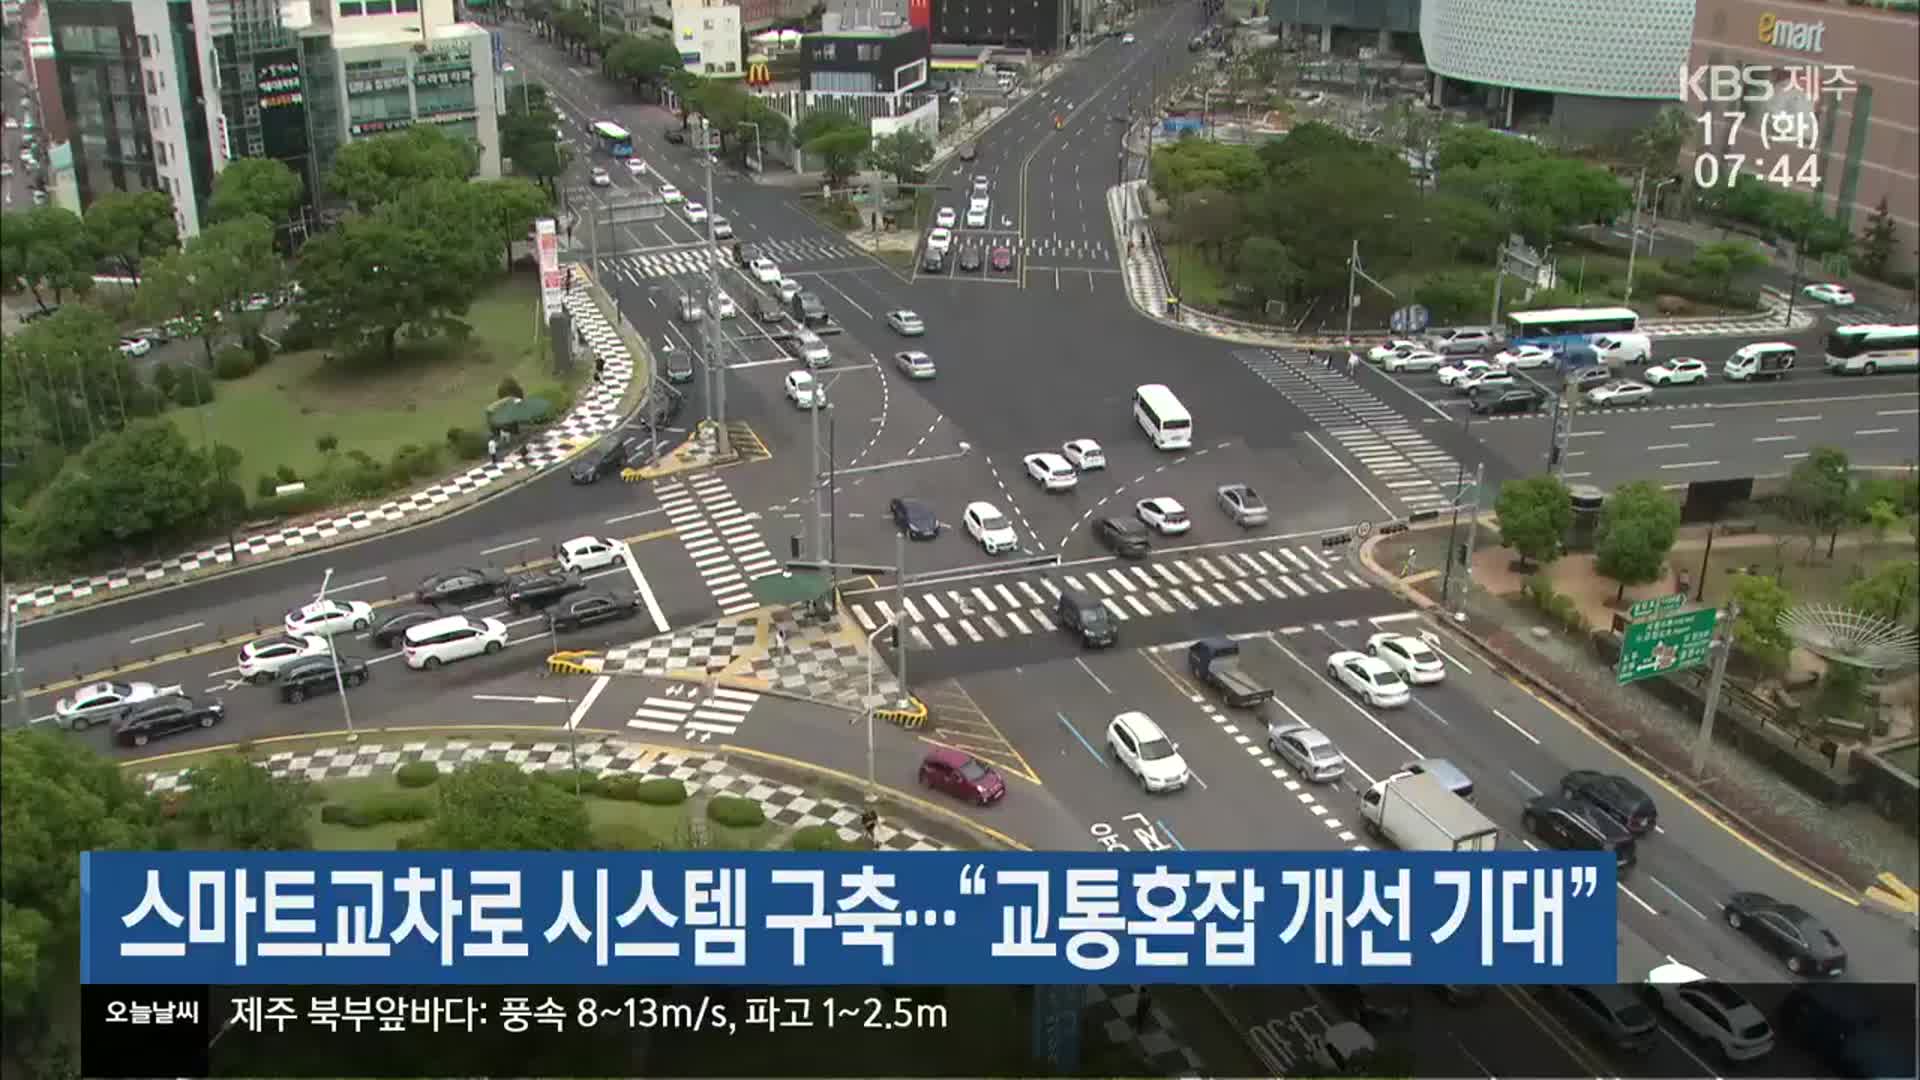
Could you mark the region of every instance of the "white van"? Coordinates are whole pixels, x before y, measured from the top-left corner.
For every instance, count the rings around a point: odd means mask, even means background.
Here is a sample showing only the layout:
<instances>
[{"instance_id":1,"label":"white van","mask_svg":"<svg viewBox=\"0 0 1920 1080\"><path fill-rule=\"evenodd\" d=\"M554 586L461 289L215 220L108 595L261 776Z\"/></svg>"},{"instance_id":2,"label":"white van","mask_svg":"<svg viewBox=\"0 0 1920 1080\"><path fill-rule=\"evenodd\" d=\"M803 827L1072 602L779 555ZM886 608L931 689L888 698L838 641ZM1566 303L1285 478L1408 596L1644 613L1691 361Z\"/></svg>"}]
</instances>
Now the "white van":
<instances>
[{"instance_id":1,"label":"white van","mask_svg":"<svg viewBox=\"0 0 1920 1080\"><path fill-rule=\"evenodd\" d=\"M1188 449L1192 444L1192 420L1190 414L1165 385L1147 384L1137 387L1133 401L1135 420L1158 448L1164 450Z\"/></svg>"},{"instance_id":2,"label":"white van","mask_svg":"<svg viewBox=\"0 0 1920 1080\"><path fill-rule=\"evenodd\" d=\"M1794 365L1797 354L1795 346L1784 342L1763 342L1749 344L1736 351L1725 364L1722 372L1728 380L1741 381L1765 378L1781 378L1788 374Z\"/></svg>"},{"instance_id":3,"label":"white van","mask_svg":"<svg viewBox=\"0 0 1920 1080\"><path fill-rule=\"evenodd\" d=\"M823 339L812 331L804 329L795 334L795 341L801 359L810 367L816 368L828 366L832 360L831 352Z\"/></svg>"},{"instance_id":4,"label":"white van","mask_svg":"<svg viewBox=\"0 0 1920 1080\"><path fill-rule=\"evenodd\" d=\"M434 669L447 662L500 651L508 645L508 632L504 623L494 618L475 619L465 616L449 616L409 628L404 635L403 650L406 664L413 669Z\"/></svg>"},{"instance_id":5,"label":"white van","mask_svg":"<svg viewBox=\"0 0 1920 1080\"><path fill-rule=\"evenodd\" d=\"M1648 362L1651 350L1651 343L1648 335L1634 332L1618 332L1593 336L1589 343L1599 363L1609 366L1644 364Z\"/></svg>"}]
</instances>

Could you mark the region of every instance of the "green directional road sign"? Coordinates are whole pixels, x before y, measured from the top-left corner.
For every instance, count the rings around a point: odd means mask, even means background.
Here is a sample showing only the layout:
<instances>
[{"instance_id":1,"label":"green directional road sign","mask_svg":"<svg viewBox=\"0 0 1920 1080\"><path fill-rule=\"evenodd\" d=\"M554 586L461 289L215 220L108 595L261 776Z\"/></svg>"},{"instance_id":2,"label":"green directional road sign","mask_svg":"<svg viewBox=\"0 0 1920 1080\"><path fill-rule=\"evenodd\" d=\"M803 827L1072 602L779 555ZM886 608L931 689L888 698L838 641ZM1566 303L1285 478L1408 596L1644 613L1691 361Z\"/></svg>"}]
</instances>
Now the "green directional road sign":
<instances>
[{"instance_id":1,"label":"green directional road sign","mask_svg":"<svg viewBox=\"0 0 1920 1080\"><path fill-rule=\"evenodd\" d=\"M1686 593L1677 592L1669 595L1635 601L1629 608L1628 616L1629 620L1638 620L1665 613L1681 606L1686 600Z\"/></svg>"},{"instance_id":2,"label":"green directional road sign","mask_svg":"<svg viewBox=\"0 0 1920 1080\"><path fill-rule=\"evenodd\" d=\"M1618 684L1625 684L1647 678L1670 674L1700 665L1708 659L1718 614L1716 608L1703 608L1661 615L1629 624L1624 636L1617 674Z\"/></svg>"}]
</instances>

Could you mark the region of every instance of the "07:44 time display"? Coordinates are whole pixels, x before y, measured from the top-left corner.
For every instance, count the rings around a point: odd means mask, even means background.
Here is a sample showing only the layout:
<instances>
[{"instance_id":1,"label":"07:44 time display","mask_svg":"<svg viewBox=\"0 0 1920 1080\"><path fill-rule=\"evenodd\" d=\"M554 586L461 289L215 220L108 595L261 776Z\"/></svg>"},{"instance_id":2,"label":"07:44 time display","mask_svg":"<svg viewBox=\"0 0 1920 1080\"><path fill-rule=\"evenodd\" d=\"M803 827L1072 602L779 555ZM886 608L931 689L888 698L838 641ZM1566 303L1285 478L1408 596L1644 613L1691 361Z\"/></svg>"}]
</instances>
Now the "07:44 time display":
<instances>
[{"instance_id":1,"label":"07:44 time display","mask_svg":"<svg viewBox=\"0 0 1920 1080\"><path fill-rule=\"evenodd\" d=\"M1799 186L1811 189L1820 186L1819 155L1809 153L1796 167L1791 155L1784 153L1772 158L1736 153L1718 154L1703 152L1696 156L1694 182L1700 189L1711 189L1724 183L1727 188L1735 187L1746 176L1784 187Z\"/></svg>"}]
</instances>

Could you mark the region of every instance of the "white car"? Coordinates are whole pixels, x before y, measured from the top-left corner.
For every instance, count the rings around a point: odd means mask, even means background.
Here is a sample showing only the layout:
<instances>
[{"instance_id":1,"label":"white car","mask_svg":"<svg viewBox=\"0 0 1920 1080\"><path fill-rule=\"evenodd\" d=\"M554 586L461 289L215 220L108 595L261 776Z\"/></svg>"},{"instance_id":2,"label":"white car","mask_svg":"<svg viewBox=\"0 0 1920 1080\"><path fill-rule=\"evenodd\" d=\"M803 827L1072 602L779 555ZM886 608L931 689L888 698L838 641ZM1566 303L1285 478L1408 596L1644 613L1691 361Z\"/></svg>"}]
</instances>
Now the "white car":
<instances>
[{"instance_id":1,"label":"white car","mask_svg":"<svg viewBox=\"0 0 1920 1080\"><path fill-rule=\"evenodd\" d=\"M555 547L556 560L561 569L571 573L581 573L602 569L622 563L626 546L619 540L590 536L581 536L566 541Z\"/></svg>"},{"instance_id":2,"label":"white car","mask_svg":"<svg viewBox=\"0 0 1920 1080\"><path fill-rule=\"evenodd\" d=\"M1375 346L1368 350L1367 356L1370 361L1380 362L1393 355L1405 355L1410 353L1428 351L1424 345L1418 342L1396 338L1383 345Z\"/></svg>"},{"instance_id":3,"label":"white car","mask_svg":"<svg viewBox=\"0 0 1920 1080\"><path fill-rule=\"evenodd\" d=\"M658 190L659 196L664 203L671 204L684 202L684 196L676 186L667 182L662 182Z\"/></svg>"},{"instance_id":4,"label":"white car","mask_svg":"<svg viewBox=\"0 0 1920 1080\"><path fill-rule=\"evenodd\" d=\"M937 211L935 222L936 226L941 228L952 229L956 227L959 219L959 213L952 207L942 207Z\"/></svg>"},{"instance_id":5,"label":"white car","mask_svg":"<svg viewBox=\"0 0 1920 1080\"><path fill-rule=\"evenodd\" d=\"M414 669L435 669L445 663L484 654L497 653L509 644L507 627L500 619L451 616L408 628L403 637L403 654L407 665Z\"/></svg>"},{"instance_id":6,"label":"white car","mask_svg":"<svg viewBox=\"0 0 1920 1080\"><path fill-rule=\"evenodd\" d=\"M1268 724L1268 745L1275 755L1285 760L1308 782L1325 783L1337 780L1346 773L1346 759L1329 736L1303 722L1275 720Z\"/></svg>"},{"instance_id":7,"label":"white car","mask_svg":"<svg viewBox=\"0 0 1920 1080\"><path fill-rule=\"evenodd\" d=\"M1067 491L1077 487L1077 472L1065 457L1059 454L1044 452L1028 455L1023 459L1028 475L1046 491Z\"/></svg>"},{"instance_id":8,"label":"white car","mask_svg":"<svg viewBox=\"0 0 1920 1080\"><path fill-rule=\"evenodd\" d=\"M0 163L0 177L6 177L11 178L14 174L14 166L10 163Z\"/></svg>"},{"instance_id":9,"label":"white car","mask_svg":"<svg viewBox=\"0 0 1920 1080\"><path fill-rule=\"evenodd\" d=\"M707 209L702 203L695 201L686 201L683 206L683 211L689 222L697 224L705 223L710 215Z\"/></svg>"},{"instance_id":10,"label":"white car","mask_svg":"<svg viewBox=\"0 0 1920 1080\"><path fill-rule=\"evenodd\" d=\"M1342 651L1332 654L1327 663L1327 670L1330 677L1375 707L1384 708L1406 705L1410 698L1410 691L1407 684L1384 660L1356 651Z\"/></svg>"},{"instance_id":11,"label":"white car","mask_svg":"<svg viewBox=\"0 0 1920 1080\"><path fill-rule=\"evenodd\" d=\"M953 237L950 229L937 227L930 232L927 243L928 249L945 253L951 248Z\"/></svg>"},{"instance_id":12,"label":"white car","mask_svg":"<svg viewBox=\"0 0 1920 1080\"><path fill-rule=\"evenodd\" d=\"M710 224L712 235L717 239L730 239L734 237L734 230L728 219L720 215L713 215Z\"/></svg>"},{"instance_id":13,"label":"white car","mask_svg":"<svg viewBox=\"0 0 1920 1080\"><path fill-rule=\"evenodd\" d=\"M901 336L916 337L925 335L925 325L917 313L903 308L885 313L885 321L889 328Z\"/></svg>"},{"instance_id":14,"label":"white car","mask_svg":"<svg viewBox=\"0 0 1920 1080\"><path fill-rule=\"evenodd\" d=\"M597 167L590 172L590 183L596 187L610 187L613 183L608 169Z\"/></svg>"},{"instance_id":15,"label":"white car","mask_svg":"<svg viewBox=\"0 0 1920 1080\"><path fill-rule=\"evenodd\" d=\"M1442 367L1446 361L1439 354L1424 350L1417 350L1402 354L1390 354L1380 361L1382 369L1389 372L1418 372L1435 371Z\"/></svg>"},{"instance_id":16,"label":"white car","mask_svg":"<svg viewBox=\"0 0 1920 1080\"><path fill-rule=\"evenodd\" d=\"M1844 286L1836 283L1814 283L1806 286L1803 290L1803 295L1812 300L1834 306L1844 307L1854 305L1856 301L1854 294Z\"/></svg>"},{"instance_id":17,"label":"white car","mask_svg":"<svg viewBox=\"0 0 1920 1080\"><path fill-rule=\"evenodd\" d=\"M783 303L788 302L803 291L801 286L796 280L785 277L780 277L775 284L776 294Z\"/></svg>"},{"instance_id":18,"label":"white car","mask_svg":"<svg viewBox=\"0 0 1920 1080\"><path fill-rule=\"evenodd\" d=\"M1438 369L1437 376L1442 386L1454 386L1464 378L1484 372L1494 367L1489 361L1475 359L1470 359L1457 364L1446 365Z\"/></svg>"},{"instance_id":19,"label":"white car","mask_svg":"<svg viewBox=\"0 0 1920 1080\"><path fill-rule=\"evenodd\" d=\"M1601 406L1623 405L1643 403L1652 396L1652 388L1643 383L1624 380L1609 382L1587 392L1587 399L1592 405Z\"/></svg>"},{"instance_id":20,"label":"white car","mask_svg":"<svg viewBox=\"0 0 1920 1080\"><path fill-rule=\"evenodd\" d=\"M270 681L278 671L297 660L313 656L329 655L329 643L320 637L287 634L267 636L248 643L241 648L237 662L237 671L242 678L250 682Z\"/></svg>"},{"instance_id":21,"label":"white car","mask_svg":"<svg viewBox=\"0 0 1920 1080\"><path fill-rule=\"evenodd\" d=\"M1499 352L1494 358L1495 363L1511 369L1529 370L1554 365L1556 357L1551 350L1539 346L1523 345L1512 349Z\"/></svg>"},{"instance_id":22,"label":"white car","mask_svg":"<svg viewBox=\"0 0 1920 1080\"><path fill-rule=\"evenodd\" d=\"M1516 385L1517 381L1512 373L1500 367L1492 366L1467 373L1456 379L1452 385L1456 391L1472 396L1484 388L1507 388Z\"/></svg>"},{"instance_id":23,"label":"white car","mask_svg":"<svg viewBox=\"0 0 1920 1080\"><path fill-rule=\"evenodd\" d=\"M627 168L632 176L640 176L645 175L648 171L648 166L640 159L636 157L629 157L626 161Z\"/></svg>"},{"instance_id":24,"label":"white car","mask_svg":"<svg viewBox=\"0 0 1920 1080\"><path fill-rule=\"evenodd\" d=\"M1068 461L1079 471L1103 470L1106 466L1103 448L1093 439L1073 439L1063 445L1062 452Z\"/></svg>"},{"instance_id":25,"label":"white car","mask_svg":"<svg viewBox=\"0 0 1920 1080\"><path fill-rule=\"evenodd\" d=\"M147 338L136 336L120 339L119 348L123 355L132 358L142 357L151 352L152 344Z\"/></svg>"},{"instance_id":26,"label":"white car","mask_svg":"<svg viewBox=\"0 0 1920 1080\"><path fill-rule=\"evenodd\" d=\"M1774 1046L1774 1033L1765 1015L1735 989L1677 961L1655 967L1644 979L1663 1012L1700 1039L1714 1044L1729 1061L1750 1061L1767 1055Z\"/></svg>"},{"instance_id":27,"label":"white car","mask_svg":"<svg viewBox=\"0 0 1920 1080\"><path fill-rule=\"evenodd\" d=\"M1404 680L1415 685L1427 685L1443 681L1446 674L1444 661L1437 651L1419 638L1390 632L1373 634L1367 641L1367 652L1393 668Z\"/></svg>"},{"instance_id":28,"label":"white car","mask_svg":"<svg viewBox=\"0 0 1920 1080\"><path fill-rule=\"evenodd\" d=\"M971 193L977 197L986 195L990 188L991 182L987 176L977 174L972 177L971 184Z\"/></svg>"},{"instance_id":29,"label":"white car","mask_svg":"<svg viewBox=\"0 0 1920 1080\"><path fill-rule=\"evenodd\" d=\"M1179 535L1191 530L1191 520L1181 503L1170 497L1159 496L1141 500L1136 503L1136 516L1151 528L1164 535Z\"/></svg>"},{"instance_id":30,"label":"white car","mask_svg":"<svg viewBox=\"0 0 1920 1080\"><path fill-rule=\"evenodd\" d=\"M808 371L792 371L787 374L784 381L786 394L796 407L804 409L816 408L825 403L825 395L814 376Z\"/></svg>"},{"instance_id":31,"label":"white car","mask_svg":"<svg viewBox=\"0 0 1920 1080\"><path fill-rule=\"evenodd\" d=\"M372 605L363 601L344 601L329 599L320 599L289 612L284 619L284 627L288 634L322 636L366 629L371 624L373 613Z\"/></svg>"},{"instance_id":32,"label":"white car","mask_svg":"<svg viewBox=\"0 0 1920 1080\"><path fill-rule=\"evenodd\" d=\"M975 539L989 555L1016 550L1019 545L1018 537L1011 522L991 504L983 501L967 504L963 513L963 522L967 533Z\"/></svg>"},{"instance_id":33,"label":"white car","mask_svg":"<svg viewBox=\"0 0 1920 1080\"><path fill-rule=\"evenodd\" d=\"M749 266L750 272L754 279L764 285L774 285L783 279L778 266L771 259L764 257L753 259Z\"/></svg>"},{"instance_id":34,"label":"white car","mask_svg":"<svg viewBox=\"0 0 1920 1080\"><path fill-rule=\"evenodd\" d=\"M988 226L989 219L988 210L983 206L968 209L965 220L967 228L983 229Z\"/></svg>"},{"instance_id":35,"label":"white car","mask_svg":"<svg viewBox=\"0 0 1920 1080\"><path fill-rule=\"evenodd\" d=\"M1710 373L1705 361L1694 358L1675 358L1650 367L1645 372L1646 382L1655 387L1696 383L1706 381Z\"/></svg>"},{"instance_id":36,"label":"white car","mask_svg":"<svg viewBox=\"0 0 1920 1080\"><path fill-rule=\"evenodd\" d=\"M723 319L729 319L737 317L738 311L736 304L728 294L722 292L716 294L712 306L716 317Z\"/></svg>"},{"instance_id":37,"label":"white car","mask_svg":"<svg viewBox=\"0 0 1920 1080\"><path fill-rule=\"evenodd\" d=\"M1148 715L1136 711L1119 714L1110 722L1107 733L1107 745L1110 753L1150 792L1177 790L1186 786L1192 775L1178 748Z\"/></svg>"},{"instance_id":38,"label":"white car","mask_svg":"<svg viewBox=\"0 0 1920 1080\"><path fill-rule=\"evenodd\" d=\"M59 725L70 730L80 730L115 719L131 706L160 695L161 691L155 684L144 682L124 682L104 681L80 687L72 694L56 701L55 716Z\"/></svg>"},{"instance_id":39,"label":"white car","mask_svg":"<svg viewBox=\"0 0 1920 1080\"><path fill-rule=\"evenodd\" d=\"M1132 32L1128 32L1122 35L1121 43L1130 45L1136 42L1136 36Z\"/></svg>"},{"instance_id":40,"label":"white car","mask_svg":"<svg viewBox=\"0 0 1920 1080\"><path fill-rule=\"evenodd\" d=\"M936 377L937 371L934 361L927 353L915 350L897 352L894 357L896 367L902 374L911 379L931 379Z\"/></svg>"}]
</instances>

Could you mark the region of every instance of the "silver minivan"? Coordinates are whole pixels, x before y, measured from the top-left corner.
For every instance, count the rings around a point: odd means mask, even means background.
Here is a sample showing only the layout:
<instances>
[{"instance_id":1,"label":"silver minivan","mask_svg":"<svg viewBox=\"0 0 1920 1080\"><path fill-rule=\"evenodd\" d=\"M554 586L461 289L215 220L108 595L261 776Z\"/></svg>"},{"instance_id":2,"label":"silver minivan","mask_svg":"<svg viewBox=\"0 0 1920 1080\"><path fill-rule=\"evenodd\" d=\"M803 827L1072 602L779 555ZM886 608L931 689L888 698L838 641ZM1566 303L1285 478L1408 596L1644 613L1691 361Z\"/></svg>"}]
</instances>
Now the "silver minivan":
<instances>
[{"instance_id":1,"label":"silver minivan","mask_svg":"<svg viewBox=\"0 0 1920 1080\"><path fill-rule=\"evenodd\" d=\"M1431 348L1442 355L1474 355L1493 350L1497 342L1493 334L1485 329L1458 328L1438 333L1431 338Z\"/></svg>"}]
</instances>

